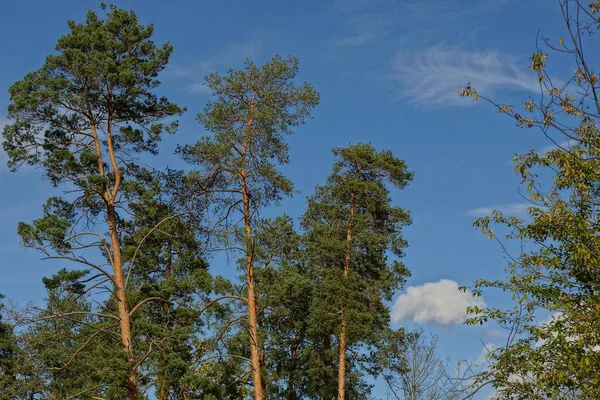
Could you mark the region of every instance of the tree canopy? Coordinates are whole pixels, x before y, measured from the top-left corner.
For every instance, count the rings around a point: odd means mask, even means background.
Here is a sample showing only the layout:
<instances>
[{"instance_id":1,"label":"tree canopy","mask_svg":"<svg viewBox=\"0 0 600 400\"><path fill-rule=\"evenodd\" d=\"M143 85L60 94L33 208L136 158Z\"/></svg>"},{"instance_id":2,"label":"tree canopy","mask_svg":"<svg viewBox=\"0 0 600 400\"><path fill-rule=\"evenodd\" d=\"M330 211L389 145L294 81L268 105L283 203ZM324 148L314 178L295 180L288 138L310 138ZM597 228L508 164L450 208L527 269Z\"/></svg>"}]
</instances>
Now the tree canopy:
<instances>
[{"instance_id":1,"label":"tree canopy","mask_svg":"<svg viewBox=\"0 0 600 400\"><path fill-rule=\"evenodd\" d=\"M297 133L307 153L323 144L305 139L322 98L294 56L247 59L239 67L208 72L202 87L208 101L191 104L198 123L185 127L186 136L177 135L172 159L177 167L165 167L163 136L177 133L185 108L167 98L160 80L168 68L174 49L170 43L156 44L153 24L142 25L134 11L103 4L80 21L67 21L67 30L39 67L11 84L2 144L10 171L17 173L24 167L34 167L50 190L39 214L15 226L22 245L56 266L41 282L45 295L42 301L20 305L0 296L0 400L74 399L131 400L266 400L346 400L379 398L383 386L389 399L418 400L477 399L483 386L492 385L492 399L600 399L600 130L600 83L589 48L600 26L600 1L558 0L566 36L541 39L529 62L541 92L517 105L498 102L474 84L459 88L459 95L490 104L524 130L539 131L555 145L548 150L517 154L513 160L529 203L525 217L496 211L475 221L474 226L499 243L508 263L505 279L478 279L469 290L477 298L497 289L506 301L497 306L477 300L467 310L467 324L505 328L506 344L489 350L488 365L475 371L470 362L454 367L438 353L437 336L392 319L393 298L404 293L412 269L422 273L422 265L404 260L408 247L406 228L414 222L404 192L416 175L403 159L416 151L403 143L381 148L378 141L347 142L348 135L331 150L331 168L310 184L314 191L287 207L301 180L289 172L290 166L303 173L310 169L293 161ZM572 64L574 73L563 79L559 55ZM328 111L336 98L328 99L320 110Z\"/></svg>"},{"instance_id":2,"label":"tree canopy","mask_svg":"<svg viewBox=\"0 0 600 400\"><path fill-rule=\"evenodd\" d=\"M598 172L600 100L598 96L598 80L583 50L597 29L598 3L572 0L562 0L560 4L566 30L567 38L545 39L531 58L531 69L537 74L541 92L539 97L524 101L522 115L516 106L496 103L468 85L461 93L485 100L495 105L500 112L513 118L522 129L538 129L556 145L546 153L534 151L515 155L515 170L521 177L530 202L527 218L520 218L497 211L491 216L478 219L474 224L491 238L497 239L510 260L507 270L508 279L493 281L482 279L475 283L474 295L481 295L483 288L500 289L511 294L516 303L510 309L473 307L470 311L473 316L468 322L474 325L493 321L510 330L508 344L491 353L492 366L479 376L480 381L493 383L497 399L530 398L592 399L599 396L600 339L598 335L599 308L598 277ZM551 68L551 57L558 59L561 54L569 56L574 63L574 75L565 82L558 83Z\"/></svg>"}]
</instances>

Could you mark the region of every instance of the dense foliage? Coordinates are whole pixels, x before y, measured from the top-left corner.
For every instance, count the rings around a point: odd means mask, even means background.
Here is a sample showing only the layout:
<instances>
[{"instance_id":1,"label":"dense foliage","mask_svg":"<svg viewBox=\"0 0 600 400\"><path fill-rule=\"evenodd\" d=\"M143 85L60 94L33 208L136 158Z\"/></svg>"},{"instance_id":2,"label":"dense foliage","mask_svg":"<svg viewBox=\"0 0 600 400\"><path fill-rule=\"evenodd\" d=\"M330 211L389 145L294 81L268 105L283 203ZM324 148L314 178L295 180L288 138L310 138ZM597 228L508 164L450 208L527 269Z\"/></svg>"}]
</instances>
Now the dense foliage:
<instances>
[{"instance_id":1,"label":"dense foliage","mask_svg":"<svg viewBox=\"0 0 600 400\"><path fill-rule=\"evenodd\" d=\"M524 112L512 105L496 103L468 84L459 94L489 102L525 129L537 128L557 146L544 154L533 151L515 156L516 169L532 203L526 219L497 213L477 220L474 225L501 244L510 262L505 280L478 280L472 291L475 296L496 288L514 297L512 309L470 307L468 324L497 324L509 330L507 344L488 355L489 367L472 376L453 379L436 352L436 341L425 334L392 327L390 317L391 298L403 289L410 270L401 262L408 244L403 229L413 222L409 212L394 201L414 178L404 161L391 152L363 142L334 148L332 170L307 198L304 211L298 220L278 211L281 200L294 194L294 182L283 173L289 160L288 137L310 119L321 98L312 85L298 82L299 60L277 55L260 65L248 59L241 69L206 75L205 86L213 95L197 116L196 143L179 143L175 154L186 163L184 169L159 169L157 160L162 134L175 134L183 108L159 96L161 72L168 66L173 47L153 43L153 25L141 26L134 12L102 4L100 14L90 11L83 23L68 21L68 29L41 67L12 84L3 144L11 170L34 165L61 195L47 198L40 217L17 227L23 246L38 251L43 259L59 261L62 269L42 281L46 291L45 303L18 307L4 300L0 305L0 400L56 399L157 400L371 399L376 380L388 386L390 398L418 400L473 398L482 386L492 384L497 399L600 399L600 135L600 80L582 51L600 26L600 2L559 0L568 36L554 41L547 39L531 58L531 67L540 82L541 96L524 101ZM547 71L552 55L568 55L575 63L575 75L560 80Z\"/></svg>"},{"instance_id":2,"label":"dense foliage","mask_svg":"<svg viewBox=\"0 0 600 400\"><path fill-rule=\"evenodd\" d=\"M177 153L195 169L186 171L150 169L163 131L174 134L182 108L155 94L158 74L167 66L173 47L152 42L153 26L140 26L134 12L103 5L104 18L90 11L84 23L72 23L42 67L13 84L3 145L13 171L26 163L40 168L48 181L65 195L48 199L41 218L17 227L24 246L40 251L45 259L65 261L69 267L44 280L47 291L46 305L13 312L20 317L0 325L2 399L67 398L141 399L153 394L160 399L323 398L367 396L371 388L364 377L378 375L383 368L383 343L402 345L403 331L391 331L387 303L394 291L401 288L408 271L397 261L388 261L389 256L402 257L405 244L400 227L410 222L407 211L390 203L386 182L401 190L412 178L402 161L365 143L333 151L338 159L328 182L311 197L300 230L288 215L266 220L259 213L293 192L293 184L278 168L289 161L286 137L307 120L320 97L311 84L297 84L298 59L275 56L260 67L248 59L243 70L208 74L205 84L215 95L197 119L209 133L194 144L181 144ZM219 259L218 253L237 254L240 280L209 274L209 263Z\"/></svg>"},{"instance_id":3,"label":"dense foliage","mask_svg":"<svg viewBox=\"0 0 600 400\"><path fill-rule=\"evenodd\" d=\"M524 101L522 115L514 106L495 103L468 86L461 94L490 101L501 112L515 119L519 128L538 129L557 146L544 154L534 151L515 156L515 170L520 174L531 204L526 219L498 213L476 220L475 225L491 238L497 238L511 261L507 269L508 279L495 281L481 280L475 283L475 294L480 295L483 289L500 289L511 294L516 303L512 309L488 308L484 310L474 307L470 311L474 316L467 322L476 324L494 321L510 331L508 345L491 353L492 366L477 378L483 383L493 383L498 399L532 398L541 399L594 399L600 397L600 324L600 267L598 263L600 251L598 210L600 190L600 133L598 126L600 115L600 96L598 79L583 50L593 38L598 26L599 2L586 3L576 0L560 0L566 30L566 38L544 39L545 47L537 50L531 57L531 67L540 82L541 96ZM559 62L561 54L574 62L574 75L560 82L548 68L553 56Z\"/></svg>"}]
</instances>

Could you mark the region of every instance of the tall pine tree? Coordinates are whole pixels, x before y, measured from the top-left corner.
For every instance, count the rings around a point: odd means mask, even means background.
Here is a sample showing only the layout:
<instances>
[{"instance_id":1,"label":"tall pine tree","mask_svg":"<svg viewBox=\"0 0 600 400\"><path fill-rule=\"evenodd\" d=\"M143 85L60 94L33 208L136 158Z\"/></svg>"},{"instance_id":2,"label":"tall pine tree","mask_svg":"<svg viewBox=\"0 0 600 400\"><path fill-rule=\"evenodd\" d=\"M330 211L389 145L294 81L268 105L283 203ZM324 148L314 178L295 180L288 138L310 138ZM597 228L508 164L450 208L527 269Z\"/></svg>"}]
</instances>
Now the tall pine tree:
<instances>
[{"instance_id":1,"label":"tall pine tree","mask_svg":"<svg viewBox=\"0 0 600 400\"><path fill-rule=\"evenodd\" d=\"M299 67L296 58L284 58L277 56L261 66L246 60L245 70L235 71L231 70L224 77L215 72L206 78L206 84L217 98L208 103L198 119L212 135L203 137L194 145L181 148L180 152L185 160L200 167L199 171L190 176L190 180L197 185L199 194L212 194L215 215L219 215L215 224L221 231L221 241L226 247L239 249L244 259L243 266L246 295L234 297L246 303L248 336L255 400L265 399L264 381L260 373L265 364L263 347L258 325L258 294L256 290L255 243L254 233L257 223L258 214L261 209L292 193L292 182L279 172L277 166L288 163L288 150L284 135L292 134L292 128L302 124L319 101L319 96L309 84L296 85L294 81Z\"/></svg>"},{"instance_id":2,"label":"tall pine tree","mask_svg":"<svg viewBox=\"0 0 600 400\"><path fill-rule=\"evenodd\" d=\"M27 75L10 88L9 123L4 130L4 148L10 157L9 164L14 170L23 164L39 166L53 185L64 189L64 198L52 197L44 207L44 216L30 224L21 223L18 230L25 246L39 249L47 258L68 260L93 270L92 288L108 285L116 300L116 313L109 318L116 322L123 356L129 367L128 378L122 383L127 389L127 397L131 400L140 398L137 371L139 360L134 349L130 314L137 306L129 301L126 285L126 267L122 253L121 229L129 206L121 197L122 188L129 178L128 170L137 163L137 154L145 152L156 153L161 132L174 132L177 123L164 123L166 118L180 114L182 109L152 92L160 84L156 77L166 66L172 51L170 44L158 47L151 41L153 26L140 26L135 13L103 5L105 20L90 10L84 23L68 22L70 32L58 40L55 53L48 56L40 69Z\"/></svg>"},{"instance_id":3,"label":"tall pine tree","mask_svg":"<svg viewBox=\"0 0 600 400\"><path fill-rule=\"evenodd\" d=\"M361 363L377 359L369 356L369 352L385 341L390 329L389 310L385 301L390 301L394 292L403 286L408 271L398 259L391 260L390 256L401 258L407 243L402 236L402 227L412 222L408 212L392 204L389 195L388 185L397 189L403 189L412 178L403 161L394 157L390 151L378 152L369 144L358 144L333 150L337 158L326 184L317 188L316 192L309 200L308 208L302 221L305 231L305 243L311 268L318 277L317 286L310 312L308 336L312 336L317 350L309 368L310 385L315 393L324 391L322 397L331 398L333 393L341 400L364 396L365 385L361 378ZM335 388L332 383L333 377L338 382ZM337 365L337 373L333 370Z\"/></svg>"}]
</instances>

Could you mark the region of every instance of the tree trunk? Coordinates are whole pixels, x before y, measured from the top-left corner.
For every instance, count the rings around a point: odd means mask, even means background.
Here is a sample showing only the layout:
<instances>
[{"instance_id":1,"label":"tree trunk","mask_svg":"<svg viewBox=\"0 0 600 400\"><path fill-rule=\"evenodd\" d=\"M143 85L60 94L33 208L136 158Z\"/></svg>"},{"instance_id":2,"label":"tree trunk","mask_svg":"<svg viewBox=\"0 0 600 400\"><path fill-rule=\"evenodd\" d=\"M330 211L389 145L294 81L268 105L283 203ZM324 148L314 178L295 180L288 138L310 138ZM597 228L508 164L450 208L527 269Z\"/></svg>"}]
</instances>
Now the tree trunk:
<instances>
[{"instance_id":1,"label":"tree trunk","mask_svg":"<svg viewBox=\"0 0 600 400\"><path fill-rule=\"evenodd\" d=\"M125 383L128 395L128 400L139 400L139 393L137 387L137 376L132 341L129 308L127 302L127 298L123 273L123 267L121 253L121 245L118 233L117 218L115 206L115 200L119 193L121 181L121 175L114 151L111 127L111 112L109 111L106 135L106 146L114 178L113 187L107 186L104 196L107 212L107 220L111 245L113 277L115 289L115 293L118 303L118 313L120 321L120 331L122 344L127 357L128 364L130 369L130 374ZM102 155L100 151L99 140L95 125L92 122L92 129L98 153L98 164L102 163Z\"/></svg>"},{"instance_id":2,"label":"tree trunk","mask_svg":"<svg viewBox=\"0 0 600 400\"><path fill-rule=\"evenodd\" d=\"M260 359L258 337L257 320L258 309L255 291L255 281L254 272L252 233L250 221L249 196L247 190L247 186L244 179L243 199L246 240L246 267L247 289L248 311L249 342L251 354L251 361L254 389L254 396L255 400L264 400L265 396L262 383Z\"/></svg>"},{"instance_id":3,"label":"tree trunk","mask_svg":"<svg viewBox=\"0 0 600 400\"><path fill-rule=\"evenodd\" d=\"M338 383L338 400L345 400L345 383L346 361L346 348L347 344L346 340L347 328L347 323L346 316L344 310L342 310L341 317L341 326L339 344L339 360Z\"/></svg>"},{"instance_id":4,"label":"tree trunk","mask_svg":"<svg viewBox=\"0 0 600 400\"><path fill-rule=\"evenodd\" d=\"M301 328L296 334L294 340L291 351L291 363L290 374L288 378L287 396L287 400L294 400L296 396L294 391L295 379L295 372L297 361L297 354L298 348L301 343L303 339L304 333L304 328Z\"/></svg>"},{"instance_id":5,"label":"tree trunk","mask_svg":"<svg viewBox=\"0 0 600 400\"><path fill-rule=\"evenodd\" d=\"M265 392L262 379L261 368L261 361L260 348L258 334L258 312L257 297L255 287L255 274L253 258L253 241L250 204L250 193L247 180L246 161L248 149L252 135L253 120L252 116L255 104L253 95L251 100L249 113L250 117L246 124L246 130L244 142L241 151L241 158L242 164L240 173L244 223L245 229L246 266L247 294L248 320L249 343L251 355L251 364L254 388L254 400L265 400Z\"/></svg>"},{"instance_id":6,"label":"tree trunk","mask_svg":"<svg viewBox=\"0 0 600 400\"><path fill-rule=\"evenodd\" d=\"M158 384L159 386L159 400L168 400L168 363L165 351L161 351L162 366L162 370L161 370ZM165 266L164 277L167 281L171 276L171 270L173 258L172 243L169 243L167 251L167 258ZM165 319L163 327L165 331L168 331L170 324L170 312L171 310L170 303L164 302L162 306Z\"/></svg>"},{"instance_id":7,"label":"tree trunk","mask_svg":"<svg viewBox=\"0 0 600 400\"><path fill-rule=\"evenodd\" d=\"M161 368L158 382L159 392L159 400L168 400L168 364L167 355L164 350L161 353L162 368ZM167 316L170 310L170 307L168 303L164 303L163 307L163 311ZM166 322L164 327L166 332L168 328L168 322Z\"/></svg>"},{"instance_id":8,"label":"tree trunk","mask_svg":"<svg viewBox=\"0 0 600 400\"><path fill-rule=\"evenodd\" d=\"M167 387L167 376L166 372L163 371L159 379L159 400L168 400Z\"/></svg>"},{"instance_id":9,"label":"tree trunk","mask_svg":"<svg viewBox=\"0 0 600 400\"><path fill-rule=\"evenodd\" d=\"M341 311L341 324L339 342L339 351L338 390L338 400L345 400L346 357L347 339L347 316L345 304L343 304ZM344 262L344 269L343 274L345 280L349 273L351 261L352 224L356 205L355 204L355 198L352 194L350 205L346 239L346 250Z\"/></svg>"},{"instance_id":10,"label":"tree trunk","mask_svg":"<svg viewBox=\"0 0 600 400\"><path fill-rule=\"evenodd\" d=\"M115 292L118 303L118 313L120 321L120 329L121 339L125 352L127 356L130 369L130 375L127 380L126 384L128 395L128 400L139 400L139 393L137 389L137 377L131 336L130 317L125 290L122 263L116 220L116 213L113 204L108 204L108 217L109 233L111 241L112 257L112 265L114 277Z\"/></svg>"}]
</instances>

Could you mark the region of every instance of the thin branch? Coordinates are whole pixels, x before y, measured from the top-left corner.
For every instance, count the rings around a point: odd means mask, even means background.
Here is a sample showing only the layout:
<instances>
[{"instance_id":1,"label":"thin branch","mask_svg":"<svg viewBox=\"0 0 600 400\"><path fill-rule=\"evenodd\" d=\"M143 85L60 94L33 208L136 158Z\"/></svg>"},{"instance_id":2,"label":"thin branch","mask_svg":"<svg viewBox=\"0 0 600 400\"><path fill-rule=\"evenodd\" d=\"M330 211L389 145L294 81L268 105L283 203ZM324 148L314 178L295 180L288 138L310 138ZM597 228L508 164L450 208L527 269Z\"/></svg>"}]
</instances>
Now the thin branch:
<instances>
[{"instance_id":1,"label":"thin branch","mask_svg":"<svg viewBox=\"0 0 600 400\"><path fill-rule=\"evenodd\" d=\"M199 314L203 313L205 311L209 308L214 304L222 300L227 299L234 299L242 301L246 303L248 302L248 299L245 297L233 295L225 295L217 298L213 300L208 303L200 310Z\"/></svg>"},{"instance_id":2,"label":"thin branch","mask_svg":"<svg viewBox=\"0 0 600 400\"><path fill-rule=\"evenodd\" d=\"M166 217L155 225L150 230L142 239L138 245L137 245L132 258L129 264L129 268L124 286L124 290L126 289L130 280L131 273L134 267L137 255L142 245L145 241L161 224L179 216L187 214L187 212L182 212Z\"/></svg>"},{"instance_id":3,"label":"thin branch","mask_svg":"<svg viewBox=\"0 0 600 400\"><path fill-rule=\"evenodd\" d=\"M76 350L67 363L65 363L62 367L56 368L49 368L52 370L59 370L63 369L67 367L75 360L76 356L88 346L93 340L98 335L104 331L97 331L89 337L87 341L79 347ZM109 325L108 328L113 327L118 325L118 323L114 323L116 324Z\"/></svg>"},{"instance_id":4,"label":"thin branch","mask_svg":"<svg viewBox=\"0 0 600 400\"><path fill-rule=\"evenodd\" d=\"M135 312L139 308L144 304L147 302L152 301L159 301L165 303L169 303L169 301L159 297L149 297L141 301L131 309L131 310L129 314L131 317Z\"/></svg>"}]
</instances>

